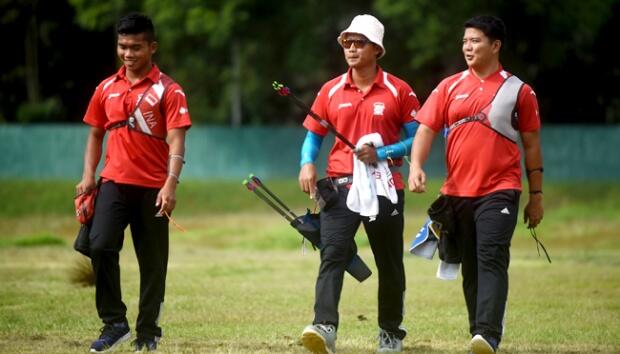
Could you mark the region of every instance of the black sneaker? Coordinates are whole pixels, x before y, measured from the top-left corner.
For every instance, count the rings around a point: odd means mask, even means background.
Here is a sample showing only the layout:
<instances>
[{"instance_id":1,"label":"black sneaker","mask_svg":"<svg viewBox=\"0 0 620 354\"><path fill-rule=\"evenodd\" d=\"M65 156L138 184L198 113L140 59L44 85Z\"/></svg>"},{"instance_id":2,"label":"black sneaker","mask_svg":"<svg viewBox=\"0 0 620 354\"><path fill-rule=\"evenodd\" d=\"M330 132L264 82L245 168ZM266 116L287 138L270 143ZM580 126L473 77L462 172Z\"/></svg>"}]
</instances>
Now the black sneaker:
<instances>
[{"instance_id":1,"label":"black sneaker","mask_svg":"<svg viewBox=\"0 0 620 354\"><path fill-rule=\"evenodd\" d=\"M156 351L157 347L157 341L154 339L139 338L141 337L138 338L132 342L132 348L133 346L135 352L142 352L143 350L150 351Z\"/></svg>"},{"instance_id":2,"label":"black sneaker","mask_svg":"<svg viewBox=\"0 0 620 354\"><path fill-rule=\"evenodd\" d=\"M90 352L95 353L101 353L110 351L120 344L124 342L130 338L130 330L128 324L124 322L118 322L120 323L107 324L101 328L101 334L99 338L91 344Z\"/></svg>"}]
</instances>

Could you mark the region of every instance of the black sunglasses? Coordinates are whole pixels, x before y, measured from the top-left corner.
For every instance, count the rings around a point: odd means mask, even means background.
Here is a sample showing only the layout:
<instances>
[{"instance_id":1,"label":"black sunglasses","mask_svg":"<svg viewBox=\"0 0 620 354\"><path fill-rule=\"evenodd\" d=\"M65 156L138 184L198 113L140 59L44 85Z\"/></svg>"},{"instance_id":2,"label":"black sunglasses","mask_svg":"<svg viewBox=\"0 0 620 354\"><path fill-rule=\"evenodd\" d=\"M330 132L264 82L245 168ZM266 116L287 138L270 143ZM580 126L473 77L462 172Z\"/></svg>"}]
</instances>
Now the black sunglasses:
<instances>
[{"instance_id":1,"label":"black sunglasses","mask_svg":"<svg viewBox=\"0 0 620 354\"><path fill-rule=\"evenodd\" d=\"M341 46L346 49L349 49L353 44L357 48L364 48L368 43L372 43L367 39L342 39L341 42Z\"/></svg>"}]
</instances>

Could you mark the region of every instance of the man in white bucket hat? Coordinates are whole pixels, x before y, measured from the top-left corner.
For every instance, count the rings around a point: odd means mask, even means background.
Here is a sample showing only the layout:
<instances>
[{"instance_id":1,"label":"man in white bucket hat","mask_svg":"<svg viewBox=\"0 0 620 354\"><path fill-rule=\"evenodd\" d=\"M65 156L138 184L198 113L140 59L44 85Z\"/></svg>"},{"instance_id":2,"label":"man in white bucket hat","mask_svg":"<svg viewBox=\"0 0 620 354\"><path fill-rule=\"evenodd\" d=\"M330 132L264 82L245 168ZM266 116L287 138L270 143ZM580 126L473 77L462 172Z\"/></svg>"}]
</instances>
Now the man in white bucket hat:
<instances>
[{"instance_id":1,"label":"man in white bucket hat","mask_svg":"<svg viewBox=\"0 0 620 354\"><path fill-rule=\"evenodd\" d=\"M345 138L359 146L354 151L337 138L328 156L326 177L317 182L315 163L324 136L329 130L308 115L303 124L308 131L302 147L299 180L301 190L313 197L316 191L326 203L320 212L321 238L321 263L315 289L314 321L303 330L301 340L305 348L314 353L334 353L339 320L338 307L343 284L345 268L355 254L354 238L359 226L363 223L374 256L379 278L378 304L379 352L400 352L406 332L401 326L404 310L405 275L403 261L403 220L404 183L399 168L402 164L402 157L409 153L417 126L414 117L420 105L414 92L406 82L382 70L376 61L387 53L383 45L384 26L372 15L360 15L355 17L348 28L341 32L337 39L343 50L344 57L349 67L348 71L324 84L313 103L312 110L335 127ZM384 166L382 179L386 177L390 191L389 196L381 194L377 188L367 188L370 194L364 195L355 180L360 173L354 174L354 164L363 170L371 171L376 166ZM375 206L376 213L371 217L347 203L348 195L361 196ZM383 144L358 144L361 139L379 135ZM405 131L405 138L401 140L401 130Z\"/></svg>"},{"instance_id":2,"label":"man in white bucket hat","mask_svg":"<svg viewBox=\"0 0 620 354\"><path fill-rule=\"evenodd\" d=\"M385 49L383 45L384 27L380 21L372 15L365 14L363 15L357 15L353 20L348 28L342 31L340 35L337 39L338 43L343 47L343 40L346 39L348 34L359 34L364 36L371 43L381 48L381 53L377 56L377 60L385 55Z\"/></svg>"}]
</instances>

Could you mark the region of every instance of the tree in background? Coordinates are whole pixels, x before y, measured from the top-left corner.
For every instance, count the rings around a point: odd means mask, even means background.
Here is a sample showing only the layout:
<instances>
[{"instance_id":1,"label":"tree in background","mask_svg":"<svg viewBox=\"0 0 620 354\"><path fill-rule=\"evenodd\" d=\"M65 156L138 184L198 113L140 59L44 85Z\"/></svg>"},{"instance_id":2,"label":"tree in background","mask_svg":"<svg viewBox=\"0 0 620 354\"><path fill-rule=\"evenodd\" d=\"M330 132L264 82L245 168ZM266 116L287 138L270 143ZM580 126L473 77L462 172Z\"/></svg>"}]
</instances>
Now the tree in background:
<instances>
[{"instance_id":1,"label":"tree in background","mask_svg":"<svg viewBox=\"0 0 620 354\"><path fill-rule=\"evenodd\" d=\"M442 77L466 68L460 53L462 24L467 18L480 13L494 14L504 19L509 30L503 58L508 69L533 85L536 89L545 123L620 123L620 99L618 93L619 63L609 52L619 31L620 0L568 1L561 2L528 0L510 1L489 0L453 1L414 0L361 0L354 3L322 0L285 1L265 0L107 0L70 0L48 1L26 0L0 0L0 30L9 54L0 57L3 70L0 79L0 121L80 121L91 93L97 83L117 68L113 47L115 40L114 25L119 16L129 11L143 11L155 20L161 50L156 56L157 63L179 81L188 92L193 119L197 122L238 126L244 124L300 124L304 114L272 91L271 82L275 80L286 83L309 104L323 82L343 71L347 67L337 54L341 50L334 38L355 14L373 13L385 23L387 56L380 63L409 82L423 101Z\"/></svg>"},{"instance_id":2,"label":"tree in background","mask_svg":"<svg viewBox=\"0 0 620 354\"><path fill-rule=\"evenodd\" d=\"M375 5L380 15L386 18L388 25L400 37L388 36L388 40L405 43L404 53L407 60L395 67L405 67L411 71L412 84L425 99L441 78L466 68L461 53L461 40L464 20L478 14L493 14L503 19L507 27L507 39L502 53L503 63L507 69L531 84L536 90L540 105L542 118L545 123L620 123L620 102L617 82L620 77L620 67L617 60L609 55L608 45L616 40L613 36L620 31L619 24L620 2L616 0L600 0L585 2L580 0L550 1L522 0L518 1L474 0L461 2L424 0L376 0Z\"/></svg>"}]
</instances>

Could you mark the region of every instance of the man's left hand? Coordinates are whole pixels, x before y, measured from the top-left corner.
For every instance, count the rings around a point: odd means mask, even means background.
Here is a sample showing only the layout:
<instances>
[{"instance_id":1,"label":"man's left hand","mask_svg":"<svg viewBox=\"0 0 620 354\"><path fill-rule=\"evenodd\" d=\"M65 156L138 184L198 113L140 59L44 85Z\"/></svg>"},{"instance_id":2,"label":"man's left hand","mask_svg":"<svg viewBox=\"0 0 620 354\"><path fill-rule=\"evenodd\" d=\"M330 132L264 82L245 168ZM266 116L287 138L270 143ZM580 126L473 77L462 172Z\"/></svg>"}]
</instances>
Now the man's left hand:
<instances>
[{"instance_id":1,"label":"man's left hand","mask_svg":"<svg viewBox=\"0 0 620 354\"><path fill-rule=\"evenodd\" d=\"M174 209L176 205L176 180L169 178L164 185L157 195L155 207L159 207L159 211L157 212L156 216L163 216L165 211L169 216Z\"/></svg>"},{"instance_id":2,"label":"man's left hand","mask_svg":"<svg viewBox=\"0 0 620 354\"><path fill-rule=\"evenodd\" d=\"M540 223L543 218L544 212L542 204L542 194L538 193L540 194L535 194L531 195L529 201L524 210L524 223L528 224L528 228L534 228Z\"/></svg>"},{"instance_id":3,"label":"man's left hand","mask_svg":"<svg viewBox=\"0 0 620 354\"><path fill-rule=\"evenodd\" d=\"M358 159L367 165L374 164L378 161L375 147L373 145L365 144L360 149L356 149L354 152Z\"/></svg>"}]
</instances>

